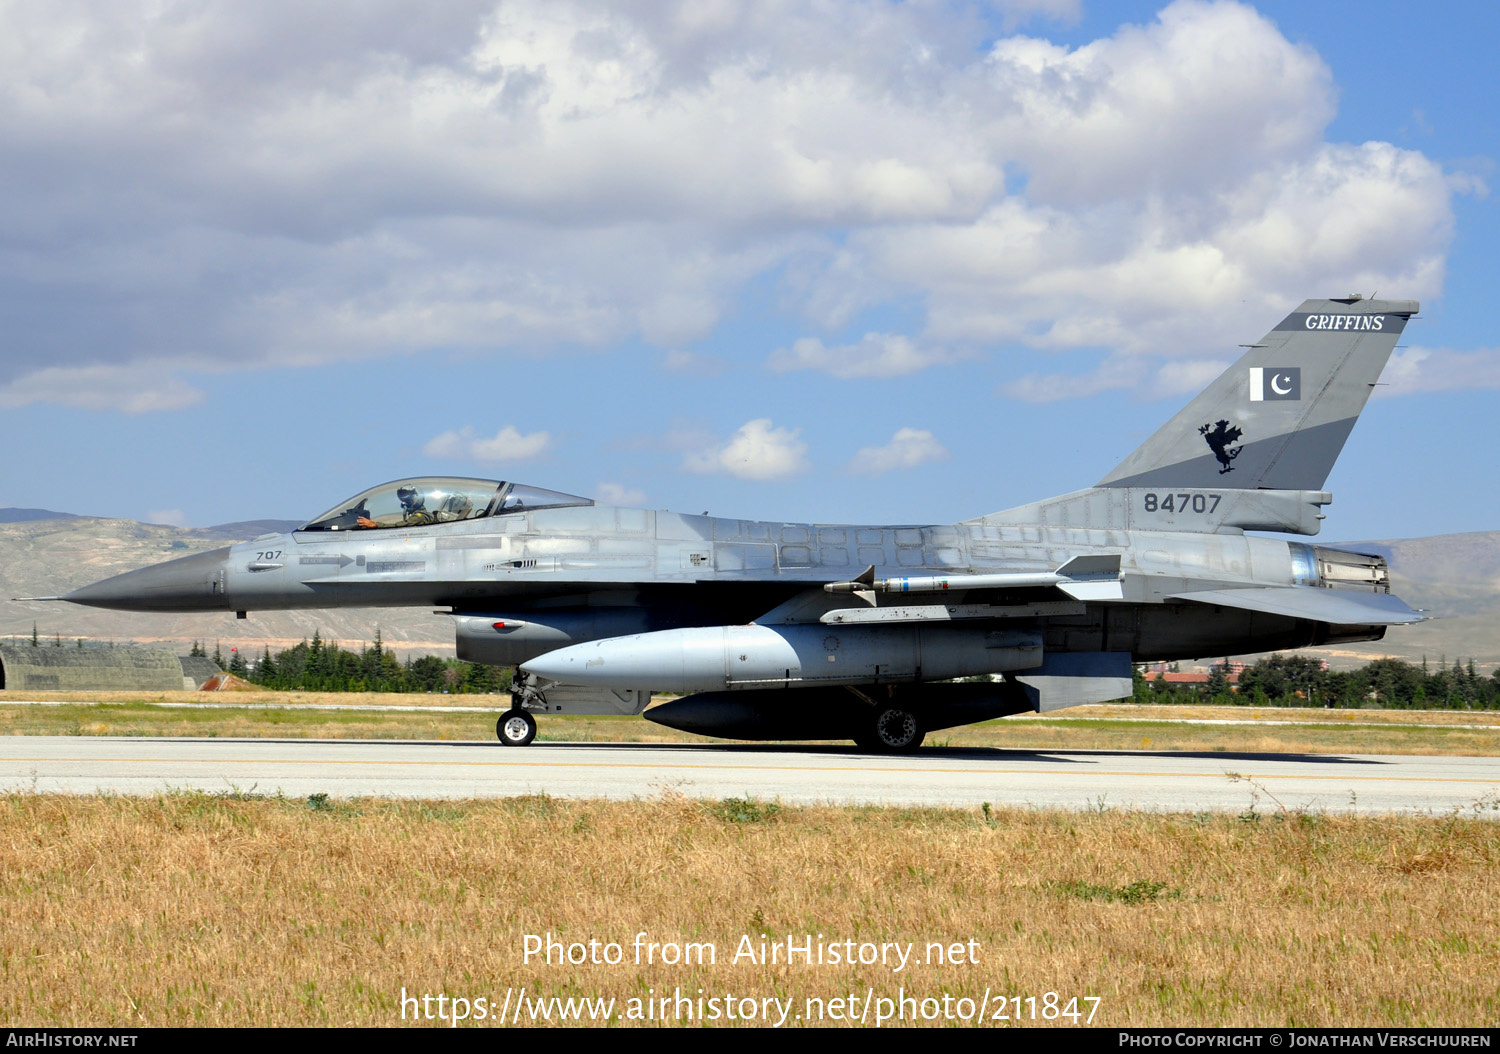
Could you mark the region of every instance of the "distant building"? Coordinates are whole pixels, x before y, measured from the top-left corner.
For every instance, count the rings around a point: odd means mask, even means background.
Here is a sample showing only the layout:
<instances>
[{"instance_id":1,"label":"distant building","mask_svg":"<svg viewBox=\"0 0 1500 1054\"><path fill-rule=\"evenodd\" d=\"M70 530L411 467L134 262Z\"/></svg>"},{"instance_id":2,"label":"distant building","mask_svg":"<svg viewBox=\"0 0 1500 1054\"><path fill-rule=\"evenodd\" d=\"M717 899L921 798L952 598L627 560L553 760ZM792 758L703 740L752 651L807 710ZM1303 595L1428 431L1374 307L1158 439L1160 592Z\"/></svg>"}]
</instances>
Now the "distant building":
<instances>
[{"instance_id":1,"label":"distant building","mask_svg":"<svg viewBox=\"0 0 1500 1054\"><path fill-rule=\"evenodd\" d=\"M1188 671L1178 671L1171 669L1174 664L1156 663L1143 667L1142 674L1148 681L1154 683L1160 679L1170 685L1204 685L1209 684L1212 674L1201 667ZM1226 680L1233 690L1236 686L1241 673L1248 665L1242 661L1232 660L1226 663L1222 661L1213 663L1210 669L1222 667L1226 668Z\"/></svg>"},{"instance_id":2,"label":"distant building","mask_svg":"<svg viewBox=\"0 0 1500 1054\"><path fill-rule=\"evenodd\" d=\"M211 659L204 656L178 656L185 682L184 687L193 690L202 688L207 681L222 672L216 663Z\"/></svg>"},{"instance_id":3,"label":"distant building","mask_svg":"<svg viewBox=\"0 0 1500 1054\"><path fill-rule=\"evenodd\" d=\"M210 658L180 657L169 651L129 647L55 647L45 644L40 647L0 645L0 689L26 691L108 691L133 690L166 691L195 690L218 669Z\"/></svg>"},{"instance_id":4,"label":"distant building","mask_svg":"<svg viewBox=\"0 0 1500 1054\"><path fill-rule=\"evenodd\" d=\"M1151 681L1161 679L1168 684L1207 684L1210 679L1210 674L1199 672L1173 672L1167 671L1151 676Z\"/></svg>"}]
</instances>

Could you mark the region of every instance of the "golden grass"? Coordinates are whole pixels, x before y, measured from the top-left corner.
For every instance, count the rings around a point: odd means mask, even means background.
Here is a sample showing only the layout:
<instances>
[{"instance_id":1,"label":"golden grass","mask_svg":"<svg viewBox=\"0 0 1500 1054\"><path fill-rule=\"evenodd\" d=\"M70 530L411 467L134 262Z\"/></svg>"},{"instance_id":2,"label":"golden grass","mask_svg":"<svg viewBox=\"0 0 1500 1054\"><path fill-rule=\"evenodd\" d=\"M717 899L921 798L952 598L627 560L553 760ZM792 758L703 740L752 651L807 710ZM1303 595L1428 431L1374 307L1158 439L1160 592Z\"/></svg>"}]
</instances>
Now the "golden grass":
<instances>
[{"instance_id":1,"label":"golden grass","mask_svg":"<svg viewBox=\"0 0 1500 1054\"><path fill-rule=\"evenodd\" d=\"M1096 1026L1478 1025L1500 1018L1495 969L1500 954L1499 841L1493 820L1276 816L1253 818L777 806L753 801L611 803L534 798L442 804L272 800L192 795L121 799L10 795L0 800L0 1008L10 1026L400 1024L401 992L504 1001L507 992L614 997L621 1018L629 998L664 992L790 998L801 1013L808 997L915 995L921 997L1099 996ZM732 964L739 938L764 934L898 942L977 942L979 964L909 967ZM618 966L523 963L523 935L550 933L565 942L619 941L627 960ZM634 965L629 946L639 931L660 942L714 942L716 965Z\"/></svg>"},{"instance_id":2,"label":"golden grass","mask_svg":"<svg viewBox=\"0 0 1500 1054\"><path fill-rule=\"evenodd\" d=\"M0 706L11 701L34 700L50 702L111 703L139 703L150 702L189 703L230 707L252 704L282 705L315 704L330 706L447 706L503 709L510 705L510 695L399 693L381 693L273 691L259 689L224 692L187 691L23 691L7 689L0 691Z\"/></svg>"},{"instance_id":3,"label":"golden grass","mask_svg":"<svg viewBox=\"0 0 1500 1054\"><path fill-rule=\"evenodd\" d=\"M1288 722L1342 726L1387 725L1500 725L1500 710L1444 710L1342 709L1114 703L1074 707L1042 717L1028 717L1027 721L1090 720L1206 720L1257 723ZM196 691L22 691L0 689L0 707L9 702L30 701L125 704L130 703L189 703L230 708L251 705L316 705L345 707L378 706L475 708L481 710L503 710L511 704L509 694L354 693L256 690L225 693ZM669 700L672 696L655 696L657 702Z\"/></svg>"},{"instance_id":4,"label":"golden grass","mask_svg":"<svg viewBox=\"0 0 1500 1054\"><path fill-rule=\"evenodd\" d=\"M1477 711L1345 711L1112 705L1074 708L1040 720L1006 719L932 733L927 742L933 745L1046 750L1117 749L1251 753L1336 753L1492 756L1500 753L1500 713ZM6 706L20 694L0 693L0 734L192 736L492 740L496 715L509 705L509 696L365 695L333 693L181 693L56 693L57 706ZM700 743L713 741L635 718L545 715L539 719L541 741ZM359 710L360 705L415 707L414 711ZM180 702L207 704L188 710L159 704ZM1238 724L1190 724L1187 720L1232 721ZM459 712L432 710L437 704L461 707ZM245 703L275 707L257 711Z\"/></svg>"},{"instance_id":5,"label":"golden grass","mask_svg":"<svg viewBox=\"0 0 1500 1054\"><path fill-rule=\"evenodd\" d=\"M1339 726L1420 724L1425 725L1483 725L1500 726L1500 710L1424 710L1289 708L1237 706L1163 705L1118 703L1077 707L1055 712L1051 719L1108 718L1201 720L1230 721L1256 723L1285 722L1328 724Z\"/></svg>"},{"instance_id":6,"label":"golden grass","mask_svg":"<svg viewBox=\"0 0 1500 1054\"><path fill-rule=\"evenodd\" d=\"M1041 750L1140 750L1242 753L1341 754L1397 754L1447 756L1493 756L1500 753L1500 729L1462 729L1443 724L1414 727L1397 727L1387 724L1255 726L1196 725L1156 720L1063 718L1041 722L1007 720L931 733L928 744L958 747L994 747Z\"/></svg>"}]
</instances>

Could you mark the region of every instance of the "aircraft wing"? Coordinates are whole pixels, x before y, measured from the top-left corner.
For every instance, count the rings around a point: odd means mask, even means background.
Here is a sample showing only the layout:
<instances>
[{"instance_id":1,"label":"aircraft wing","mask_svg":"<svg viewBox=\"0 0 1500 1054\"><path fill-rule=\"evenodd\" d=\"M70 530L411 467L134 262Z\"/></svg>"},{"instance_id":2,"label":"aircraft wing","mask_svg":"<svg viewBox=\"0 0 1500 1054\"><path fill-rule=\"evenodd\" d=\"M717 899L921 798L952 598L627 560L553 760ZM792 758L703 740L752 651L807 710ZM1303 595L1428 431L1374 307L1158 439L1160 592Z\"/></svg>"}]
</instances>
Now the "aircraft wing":
<instances>
[{"instance_id":1,"label":"aircraft wing","mask_svg":"<svg viewBox=\"0 0 1500 1054\"><path fill-rule=\"evenodd\" d=\"M1424 621L1428 616L1414 610L1398 597L1391 594L1329 589L1305 586L1281 586L1200 590L1175 594L1170 598L1266 613L1337 625L1396 625Z\"/></svg>"}]
</instances>

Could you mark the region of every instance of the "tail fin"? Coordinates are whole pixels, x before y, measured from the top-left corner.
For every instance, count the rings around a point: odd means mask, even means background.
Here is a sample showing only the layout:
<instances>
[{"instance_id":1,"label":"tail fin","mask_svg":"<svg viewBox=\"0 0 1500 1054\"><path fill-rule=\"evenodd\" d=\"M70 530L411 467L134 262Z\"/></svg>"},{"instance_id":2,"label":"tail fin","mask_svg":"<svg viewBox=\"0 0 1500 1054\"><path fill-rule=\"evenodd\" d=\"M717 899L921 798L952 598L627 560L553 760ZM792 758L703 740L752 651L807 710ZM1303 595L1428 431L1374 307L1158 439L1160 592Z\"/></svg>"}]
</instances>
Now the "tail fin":
<instances>
[{"instance_id":1,"label":"tail fin","mask_svg":"<svg viewBox=\"0 0 1500 1054\"><path fill-rule=\"evenodd\" d=\"M1099 487L1188 487L1314 491L1321 489L1407 322L1419 309L1417 302L1349 299L1307 300L1100 482Z\"/></svg>"}]
</instances>

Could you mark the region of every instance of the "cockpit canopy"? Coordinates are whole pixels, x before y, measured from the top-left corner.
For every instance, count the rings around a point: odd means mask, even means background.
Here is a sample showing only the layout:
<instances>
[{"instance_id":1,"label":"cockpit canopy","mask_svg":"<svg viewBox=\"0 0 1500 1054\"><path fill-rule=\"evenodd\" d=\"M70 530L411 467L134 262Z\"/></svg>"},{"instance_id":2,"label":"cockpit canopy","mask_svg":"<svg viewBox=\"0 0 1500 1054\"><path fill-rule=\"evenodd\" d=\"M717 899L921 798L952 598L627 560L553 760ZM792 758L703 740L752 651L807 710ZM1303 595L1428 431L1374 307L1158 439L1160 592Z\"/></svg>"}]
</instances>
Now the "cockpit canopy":
<instances>
[{"instance_id":1,"label":"cockpit canopy","mask_svg":"<svg viewBox=\"0 0 1500 1054\"><path fill-rule=\"evenodd\" d=\"M509 514L545 508L593 505L592 499L511 482L452 477L427 477L395 481L372 488L351 498L299 528L303 531L333 531L406 528Z\"/></svg>"}]
</instances>

